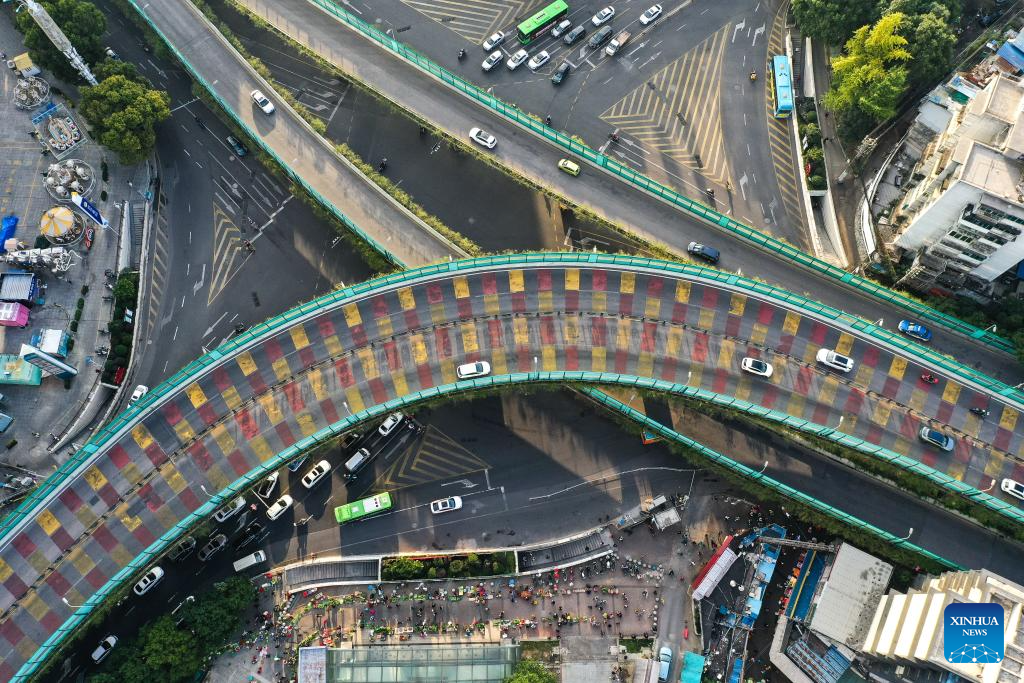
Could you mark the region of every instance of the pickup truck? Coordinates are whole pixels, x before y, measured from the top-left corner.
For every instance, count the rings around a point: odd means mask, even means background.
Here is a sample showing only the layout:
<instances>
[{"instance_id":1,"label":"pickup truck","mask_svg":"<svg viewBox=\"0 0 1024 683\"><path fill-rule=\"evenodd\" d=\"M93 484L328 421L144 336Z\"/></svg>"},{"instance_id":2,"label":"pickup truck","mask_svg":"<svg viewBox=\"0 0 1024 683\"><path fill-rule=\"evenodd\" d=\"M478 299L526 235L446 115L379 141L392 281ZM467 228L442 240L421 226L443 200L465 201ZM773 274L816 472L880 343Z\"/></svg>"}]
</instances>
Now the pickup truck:
<instances>
[{"instance_id":1,"label":"pickup truck","mask_svg":"<svg viewBox=\"0 0 1024 683\"><path fill-rule=\"evenodd\" d=\"M608 56L613 56L627 43L631 36L631 33L627 31L622 31L614 38L606 48L605 51Z\"/></svg>"}]
</instances>

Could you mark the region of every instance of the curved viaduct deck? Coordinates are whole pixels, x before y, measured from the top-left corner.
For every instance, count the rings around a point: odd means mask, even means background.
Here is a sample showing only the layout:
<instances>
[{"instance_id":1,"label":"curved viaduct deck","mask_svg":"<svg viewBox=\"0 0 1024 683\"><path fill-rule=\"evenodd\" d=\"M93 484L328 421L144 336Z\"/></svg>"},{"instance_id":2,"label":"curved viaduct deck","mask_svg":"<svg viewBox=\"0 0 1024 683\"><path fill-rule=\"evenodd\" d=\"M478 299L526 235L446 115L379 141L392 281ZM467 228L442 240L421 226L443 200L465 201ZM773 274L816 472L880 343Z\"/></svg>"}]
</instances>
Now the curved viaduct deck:
<instances>
[{"instance_id":1,"label":"curved viaduct deck","mask_svg":"<svg viewBox=\"0 0 1024 683\"><path fill-rule=\"evenodd\" d=\"M579 379L582 371L603 372L607 382L654 378L744 399L842 430L907 455L969 483L987 485L991 477L1024 475L1018 458L1024 434L1017 411L969 382L946 378L935 388L920 383L920 359L893 346L744 290L739 278L717 274L718 282L702 278L698 268L670 265L675 272L660 270L655 261L582 255L535 255L445 265L402 274L402 281L331 294L289 326L255 330L215 352L187 385L154 389L134 416L98 447L93 461L59 487L7 535L0 550L0 643L9 654L0 665L0 680L20 680L81 617L63 603L98 602L150 554L178 532L175 525L213 510L199 486L221 490L262 466L273 467L311 440L382 413L386 402L402 396L415 401L456 380L454 367L463 362L487 358L497 374L511 374L510 381ZM925 448L915 432L928 417L948 425L960 435L952 454ZM815 351L822 346L837 347L858 361L850 377L838 377L813 364ZM776 368L770 382L738 372L745 354L768 358ZM991 402L993 417L980 422L967 408Z\"/></svg>"}]
</instances>

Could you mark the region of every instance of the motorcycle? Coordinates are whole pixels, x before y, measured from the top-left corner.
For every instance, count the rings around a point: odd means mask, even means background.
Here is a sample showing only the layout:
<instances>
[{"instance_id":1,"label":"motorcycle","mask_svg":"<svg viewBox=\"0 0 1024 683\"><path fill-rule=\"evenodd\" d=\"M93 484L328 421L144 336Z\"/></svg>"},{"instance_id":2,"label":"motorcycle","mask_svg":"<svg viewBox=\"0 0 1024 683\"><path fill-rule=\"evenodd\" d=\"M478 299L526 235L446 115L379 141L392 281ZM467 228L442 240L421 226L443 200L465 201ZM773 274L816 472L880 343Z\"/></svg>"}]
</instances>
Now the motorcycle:
<instances>
[{"instance_id":1,"label":"motorcycle","mask_svg":"<svg viewBox=\"0 0 1024 683\"><path fill-rule=\"evenodd\" d=\"M920 376L920 379L926 383L932 385L939 383L939 379L933 375L929 373L925 373Z\"/></svg>"},{"instance_id":2,"label":"motorcycle","mask_svg":"<svg viewBox=\"0 0 1024 683\"><path fill-rule=\"evenodd\" d=\"M988 417L990 413L990 411L986 409L978 408L970 408L970 412L983 418Z\"/></svg>"},{"instance_id":3,"label":"motorcycle","mask_svg":"<svg viewBox=\"0 0 1024 683\"><path fill-rule=\"evenodd\" d=\"M757 77L757 73L753 70L750 74L750 80L751 82L756 81Z\"/></svg>"},{"instance_id":4,"label":"motorcycle","mask_svg":"<svg viewBox=\"0 0 1024 683\"><path fill-rule=\"evenodd\" d=\"M388 163L388 161L386 157L379 162L378 169L380 173L382 173L386 170Z\"/></svg>"},{"instance_id":5,"label":"motorcycle","mask_svg":"<svg viewBox=\"0 0 1024 683\"><path fill-rule=\"evenodd\" d=\"M460 49L458 55L458 60L461 61L466 58L466 54L467 54L465 49Z\"/></svg>"}]
</instances>

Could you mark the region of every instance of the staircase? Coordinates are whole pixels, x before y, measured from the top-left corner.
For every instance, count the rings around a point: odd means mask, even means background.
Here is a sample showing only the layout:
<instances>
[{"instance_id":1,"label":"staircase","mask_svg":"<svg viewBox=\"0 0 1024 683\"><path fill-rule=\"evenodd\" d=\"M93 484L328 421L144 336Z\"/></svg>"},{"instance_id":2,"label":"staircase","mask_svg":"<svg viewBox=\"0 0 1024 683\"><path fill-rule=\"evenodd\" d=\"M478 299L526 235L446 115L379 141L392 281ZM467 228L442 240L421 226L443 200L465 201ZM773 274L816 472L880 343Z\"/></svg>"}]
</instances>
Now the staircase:
<instances>
[{"instance_id":1,"label":"staircase","mask_svg":"<svg viewBox=\"0 0 1024 683\"><path fill-rule=\"evenodd\" d=\"M586 536L555 545L527 550L519 552L519 568L521 572L535 571L575 564L581 561L598 557L611 552L614 548L611 534L605 530L590 533Z\"/></svg>"},{"instance_id":2,"label":"staircase","mask_svg":"<svg viewBox=\"0 0 1024 683\"><path fill-rule=\"evenodd\" d=\"M130 208L130 238L131 251L130 266L132 270L139 270L141 259L141 252L143 244L143 235L146 207L146 202L132 202Z\"/></svg>"},{"instance_id":3,"label":"staircase","mask_svg":"<svg viewBox=\"0 0 1024 683\"><path fill-rule=\"evenodd\" d=\"M291 592L323 586L365 583L374 583L378 581L379 575L379 561L375 559L367 560L341 560L330 562L320 562L287 568L284 573L284 584L287 591Z\"/></svg>"}]
</instances>

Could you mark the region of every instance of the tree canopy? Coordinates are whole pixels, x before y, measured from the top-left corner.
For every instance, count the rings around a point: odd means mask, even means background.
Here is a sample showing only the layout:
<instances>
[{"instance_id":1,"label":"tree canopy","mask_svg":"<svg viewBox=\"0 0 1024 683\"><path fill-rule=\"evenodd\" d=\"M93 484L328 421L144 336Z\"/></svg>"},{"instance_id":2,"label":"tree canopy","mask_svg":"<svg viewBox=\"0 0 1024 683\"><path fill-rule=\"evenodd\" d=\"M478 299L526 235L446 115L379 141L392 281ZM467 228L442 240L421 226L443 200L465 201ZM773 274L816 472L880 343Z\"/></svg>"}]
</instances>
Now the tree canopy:
<instances>
[{"instance_id":1,"label":"tree canopy","mask_svg":"<svg viewBox=\"0 0 1024 683\"><path fill-rule=\"evenodd\" d=\"M505 679L505 683L558 683L558 677L553 673L549 671L541 664L534 660L524 659L519 662L511 676Z\"/></svg>"},{"instance_id":2,"label":"tree canopy","mask_svg":"<svg viewBox=\"0 0 1024 683\"><path fill-rule=\"evenodd\" d=\"M137 163L147 157L156 144L155 125L170 116L169 97L165 92L152 89L121 74L115 74L105 79L96 86L84 88L80 111L93 127L97 138L102 144L118 154L121 162L128 164Z\"/></svg>"},{"instance_id":3,"label":"tree canopy","mask_svg":"<svg viewBox=\"0 0 1024 683\"><path fill-rule=\"evenodd\" d=\"M916 86L928 85L942 78L949 70L953 57L957 37L950 27L950 11L943 5L935 3L929 12L915 16L906 18L900 30L907 39L913 54L909 64L909 80Z\"/></svg>"},{"instance_id":4,"label":"tree canopy","mask_svg":"<svg viewBox=\"0 0 1024 683\"><path fill-rule=\"evenodd\" d=\"M907 39L897 33L904 19L904 14L894 13L882 17L872 26L860 27L846 44L845 54L833 60L833 79L832 86L825 99L827 107L843 116L864 116L876 123L889 118L895 114L897 104L906 87L907 69L905 64L913 57L906 47L908 43Z\"/></svg>"},{"instance_id":5,"label":"tree canopy","mask_svg":"<svg viewBox=\"0 0 1024 683\"><path fill-rule=\"evenodd\" d=\"M802 31L806 35L831 45L841 45L859 28L876 20L878 16L878 3L874 0L792 0L792 10L795 18Z\"/></svg>"},{"instance_id":6,"label":"tree canopy","mask_svg":"<svg viewBox=\"0 0 1024 683\"><path fill-rule=\"evenodd\" d=\"M101 60L105 54L102 39L107 27L105 16L94 4L80 0L40 0L41 4L75 47L80 56L88 63L92 64ZM15 15L17 27L25 36L24 42L32 59L39 65L49 70L62 79L73 82L80 82L81 78L62 53L57 49L28 12L24 11Z\"/></svg>"},{"instance_id":7,"label":"tree canopy","mask_svg":"<svg viewBox=\"0 0 1024 683\"><path fill-rule=\"evenodd\" d=\"M135 65L129 62L117 59L112 59L108 58L99 63L93 68L93 72L98 81L102 81L110 77L117 75L121 75L131 81L137 82L144 85L151 86L150 81L144 77L140 75Z\"/></svg>"}]
</instances>

